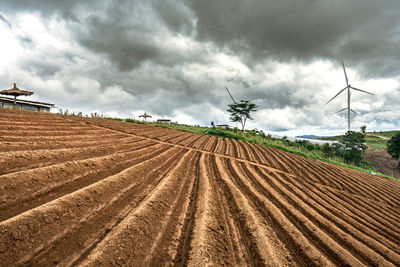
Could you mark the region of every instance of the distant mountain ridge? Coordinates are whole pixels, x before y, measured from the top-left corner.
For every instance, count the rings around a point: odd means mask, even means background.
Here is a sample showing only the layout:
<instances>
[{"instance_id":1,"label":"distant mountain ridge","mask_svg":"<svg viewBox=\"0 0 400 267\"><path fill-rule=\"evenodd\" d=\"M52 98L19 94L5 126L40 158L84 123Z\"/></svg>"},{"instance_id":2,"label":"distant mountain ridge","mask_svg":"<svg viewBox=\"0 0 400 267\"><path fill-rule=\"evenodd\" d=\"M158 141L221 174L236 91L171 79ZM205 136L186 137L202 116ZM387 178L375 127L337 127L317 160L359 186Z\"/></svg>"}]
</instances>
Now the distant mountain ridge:
<instances>
[{"instance_id":1,"label":"distant mountain ridge","mask_svg":"<svg viewBox=\"0 0 400 267\"><path fill-rule=\"evenodd\" d=\"M302 135L300 136L294 136L297 138L311 139L315 139L327 137L325 136L309 135Z\"/></svg>"}]
</instances>

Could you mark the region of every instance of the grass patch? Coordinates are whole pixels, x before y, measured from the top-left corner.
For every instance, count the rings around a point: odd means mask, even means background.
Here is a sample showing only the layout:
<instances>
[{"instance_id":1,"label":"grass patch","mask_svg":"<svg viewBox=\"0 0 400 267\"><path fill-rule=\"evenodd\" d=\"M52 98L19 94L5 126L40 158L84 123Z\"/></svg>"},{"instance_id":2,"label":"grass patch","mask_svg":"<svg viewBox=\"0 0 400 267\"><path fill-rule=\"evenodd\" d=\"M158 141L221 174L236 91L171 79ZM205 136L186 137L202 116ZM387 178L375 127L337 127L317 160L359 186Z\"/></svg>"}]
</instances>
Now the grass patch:
<instances>
[{"instance_id":1,"label":"grass patch","mask_svg":"<svg viewBox=\"0 0 400 267\"><path fill-rule=\"evenodd\" d=\"M396 130L392 131L388 131L372 132L367 134L369 134L377 136L380 136L385 137L390 139L391 138L396 135L396 134L400 132L400 130Z\"/></svg>"},{"instance_id":2,"label":"grass patch","mask_svg":"<svg viewBox=\"0 0 400 267\"><path fill-rule=\"evenodd\" d=\"M369 147L369 148L373 150L378 149L386 148L387 144L386 146L388 140L386 139L384 139L378 136L372 135L366 135L365 139L367 144Z\"/></svg>"}]
</instances>

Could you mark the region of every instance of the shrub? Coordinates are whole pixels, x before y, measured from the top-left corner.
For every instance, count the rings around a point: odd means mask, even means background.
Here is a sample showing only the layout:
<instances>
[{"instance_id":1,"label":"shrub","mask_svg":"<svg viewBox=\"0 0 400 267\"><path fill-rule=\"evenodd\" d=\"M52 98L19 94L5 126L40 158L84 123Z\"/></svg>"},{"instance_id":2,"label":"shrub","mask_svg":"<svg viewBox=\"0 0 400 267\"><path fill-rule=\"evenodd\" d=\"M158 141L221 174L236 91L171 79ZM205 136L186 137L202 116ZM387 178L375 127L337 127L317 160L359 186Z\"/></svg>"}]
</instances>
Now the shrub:
<instances>
[{"instance_id":1,"label":"shrub","mask_svg":"<svg viewBox=\"0 0 400 267\"><path fill-rule=\"evenodd\" d=\"M365 164L364 153L367 148L365 144L365 136L363 133L359 132L352 131L348 131L342 138L341 142L343 149L343 158L346 163L349 163L354 164L358 166Z\"/></svg>"},{"instance_id":2,"label":"shrub","mask_svg":"<svg viewBox=\"0 0 400 267\"><path fill-rule=\"evenodd\" d=\"M335 154L335 148L328 143L324 143L326 144L323 144L321 150L324 156L330 158L328 157L333 157Z\"/></svg>"},{"instance_id":3,"label":"shrub","mask_svg":"<svg viewBox=\"0 0 400 267\"><path fill-rule=\"evenodd\" d=\"M393 159L397 159L397 161L400 157L400 133L398 133L390 139L387 143L387 153L391 155ZM399 160L397 167L397 169L399 169L400 171L400 162Z\"/></svg>"}]
</instances>

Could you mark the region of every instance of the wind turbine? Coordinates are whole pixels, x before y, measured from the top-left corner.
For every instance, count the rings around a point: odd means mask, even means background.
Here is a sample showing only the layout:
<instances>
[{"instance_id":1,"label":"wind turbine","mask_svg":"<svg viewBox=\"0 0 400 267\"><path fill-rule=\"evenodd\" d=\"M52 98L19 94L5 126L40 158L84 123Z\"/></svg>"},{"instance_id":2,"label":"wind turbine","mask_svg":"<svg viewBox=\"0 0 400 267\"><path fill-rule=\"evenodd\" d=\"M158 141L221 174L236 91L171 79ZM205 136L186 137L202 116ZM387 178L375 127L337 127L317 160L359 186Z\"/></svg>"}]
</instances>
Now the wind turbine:
<instances>
[{"instance_id":1,"label":"wind turbine","mask_svg":"<svg viewBox=\"0 0 400 267\"><path fill-rule=\"evenodd\" d=\"M237 103L234 99L227 87L225 86L226 89L229 95L235 104L237 104Z\"/></svg>"},{"instance_id":2,"label":"wind turbine","mask_svg":"<svg viewBox=\"0 0 400 267\"><path fill-rule=\"evenodd\" d=\"M340 94L343 92L347 89L347 101L348 103L347 108L344 108L334 113L335 114L343 111L347 109L348 123L348 131L350 131L350 111L356 114L356 115L360 115L350 107L351 89L362 92L372 95L374 95L374 94L357 88L353 87L349 84L348 79L345 68L343 60L342 59L342 64L346 81L346 87L342 89L333 97L325 104L327 104L330 102Z\"/></svg>"},{"instance_id":3,"label":"wind turbine","mask_svg":"<svg viewBox=\"0 0 400 267\"><path fill-rule=\"evenodd\" d=\"M225 86L226 89L229 95L235 104L237 104L237 103L234 99L227 87ZM237 124L238 124L236 121L236 127L237 129Z\"/></svg>"}]
</instances>

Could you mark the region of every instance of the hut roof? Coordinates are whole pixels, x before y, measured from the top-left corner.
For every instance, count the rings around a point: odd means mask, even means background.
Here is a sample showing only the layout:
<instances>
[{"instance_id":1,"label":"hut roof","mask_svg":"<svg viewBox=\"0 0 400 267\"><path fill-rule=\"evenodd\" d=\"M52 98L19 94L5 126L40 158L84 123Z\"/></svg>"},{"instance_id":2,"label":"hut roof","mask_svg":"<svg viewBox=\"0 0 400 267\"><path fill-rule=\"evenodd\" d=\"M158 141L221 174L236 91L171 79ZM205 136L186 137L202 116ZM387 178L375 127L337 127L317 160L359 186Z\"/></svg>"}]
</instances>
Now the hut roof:
<instances>
[{"instance_id":1,"label":"hut roof","mask_svg":"<svg viewBox=\"0 0 400 267\"><path fill-rule=\"evenodd\" d=\"M140 117L148 118L152 118L152 116L148 114L146 114L146 111L145 113L139 116Z\"/></svg>"},{"instance_id":2,"label":"hut roof","mask_svg":"<svg viewBox=\"0 0 400 267\"><path fill-rule=\"evenodd\" d=\"M0 94L7 95L19 96L22 95L28 96L33 94L33 92L22 90L18 88L17 87L15 83L13 88L0 91Z\"/></svg>"}]
</instances>

